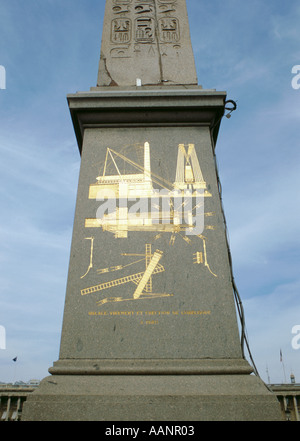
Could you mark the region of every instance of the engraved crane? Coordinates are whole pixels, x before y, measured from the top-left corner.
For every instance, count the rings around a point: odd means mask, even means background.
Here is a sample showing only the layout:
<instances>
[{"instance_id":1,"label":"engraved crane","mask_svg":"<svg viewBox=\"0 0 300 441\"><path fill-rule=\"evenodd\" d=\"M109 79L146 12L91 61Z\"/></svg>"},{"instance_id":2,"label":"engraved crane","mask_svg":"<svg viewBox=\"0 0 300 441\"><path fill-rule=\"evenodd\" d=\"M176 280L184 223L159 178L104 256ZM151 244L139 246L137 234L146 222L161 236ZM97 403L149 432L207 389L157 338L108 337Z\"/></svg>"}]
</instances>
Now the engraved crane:
<instances>
[{"instance_id":1,"label":"engraved crane","mask_svg":"<svg viewBox=\"0 0 300 441\"><path fill-rule=\"evenodd\" d=\"M165 268L159 263L163 255L163 251L157 250L152 254L150 244L146 244L145 254L132 254L124 253L123 256L144 256L145 258L146 266L145 271L130 275L86 288L81 290L81 295L86 295L91 294L131 282L137 285L132 298L114 297L110 298L106 298L97 302L99 306L109 302L117 302L142 299L149 299L161 297L169 297L173 294L159 293L152 293L152 276L165 271Z\"/></svg>"}]
</instances>

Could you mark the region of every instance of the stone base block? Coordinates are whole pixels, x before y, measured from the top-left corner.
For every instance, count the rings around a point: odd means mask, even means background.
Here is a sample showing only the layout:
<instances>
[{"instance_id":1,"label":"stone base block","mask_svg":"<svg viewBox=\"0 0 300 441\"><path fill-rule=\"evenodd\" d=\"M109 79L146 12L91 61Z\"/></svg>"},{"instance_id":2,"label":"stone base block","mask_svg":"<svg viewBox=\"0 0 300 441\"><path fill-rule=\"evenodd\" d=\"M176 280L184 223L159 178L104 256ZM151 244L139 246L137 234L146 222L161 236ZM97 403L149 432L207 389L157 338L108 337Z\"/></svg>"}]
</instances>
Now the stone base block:
<instances>
[{"instance_id":1,"label":"stone base block","mask_svg":"<svg viewBox=\"0 0 300 441\"><path fill-rule=\"evenodd\" d=\"M28 399L24 406L22 419L26 421L263 421L280 421L280 413L279 404L275 395L269 391L264 383L257 377L253 375L179 375L103 375L53 375L45 378L35 392Z\"/></svg>"}]
</instances>

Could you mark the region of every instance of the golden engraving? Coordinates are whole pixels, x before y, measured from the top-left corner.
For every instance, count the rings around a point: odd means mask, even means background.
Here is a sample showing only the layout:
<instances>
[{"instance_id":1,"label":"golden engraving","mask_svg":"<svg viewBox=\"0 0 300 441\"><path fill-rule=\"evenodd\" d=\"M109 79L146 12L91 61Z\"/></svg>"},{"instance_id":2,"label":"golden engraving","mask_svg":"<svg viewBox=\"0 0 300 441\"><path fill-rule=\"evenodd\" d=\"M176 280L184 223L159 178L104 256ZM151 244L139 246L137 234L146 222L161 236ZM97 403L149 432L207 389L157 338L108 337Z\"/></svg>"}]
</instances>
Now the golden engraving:
<instances>
[{"instance_id":1,"label":"golden engraving","mask_svg":"<svg viewBox=\"0 0 300 441\"><path fill-rule=\"evenodd\" d=\"M121 270L128 267L140 262L146 259L140 259L138 260L125 265L120 265L109 267L110 268L98 269L97 272L98 274L102 274L116 271ZM121 254L124 255L126 254Z\"/></svg>"},{"instance_id":2,"label":"golden engraving","mask_svg":"<svg viewBox=\"0 0 300 441\"><path fill-rule=\"evenodd\" d=\"M173 246L175 241L176 237L173 233L170 239L169 245Z\"/></svg>"},{"instance_id":3,"label":"golden engraving","mask_svg":"<svg viewBox=\"0 0 300 441\"><path fill-rule=\"evenodd\" d=\"M134 301L137 299L131 298L114 297L112 298L107 298L100 301L96 302L98 306L101 306L107 303L121 302L126 301ZM149 294L146 296L140 297L139 300L146 300L158 298L169 297L173 296L173 294Z\"/></svg>"},{"instance_id":4,"label":"golden engraving","mask_svg":"<svg viewBox=\"0 0 300 441\"><path fill-rule=\"evenodd\" d=\"M211 274L215 277L217 278L218 277L211 269L208 263L207 258L206 242L204 238L203 240L204 256L204 264L208 269Z\"/></svg>"},{"instance_id":5,"label":"golden engraving","mask_svg":"<svg viewBox=\"0 0 300 441\"><path fill-rule=\"evenodd\" d=\"M204 264L204 265L214 277L218 277L211 269L209 263L208 265L207 252L206 243L206 239L204 236L200 235L198 237L202 239L203 245L203 252L196 252L194 255L194 264Z\"/></svg>"},{"instance_id":6,"label":"golden engraving","mask_svg":"<svg viewBox=\"0 0 300 441\"><path fill-rule=\"evenodd\" d=\"M91 240L90 258L90 260L88 268L86 272L82 277L81 275L81 279L83 279L89 272L93 267L93 253L94 241L94 237L89 237L91 238L84 238L87 240Z\"/></svg>"},{"instance_id":7,"label":"golden engraving","mask_svg":"<svg viewBox=\"0 0 300 441\"><path fill-rule=\"evenodd\" d=\"M85 219L85 228L94 228L101 227L101 225L98 219Z\"/></svg>"},{"instance_id":8,"label":"golden engraving","mask_svg":"<svg viewBox=\"0 0 300 441\"><path fill-rule=\"evenodd\" d=\"M119 207L113 212L96 219L85 219L85 228L99 228L114 234L116 238L127 238L130 231L141 232L174 233L190 231L194 228L192 211L202 205L199 203L185 213L188 221L183 223L179 209L187 204L187 200L200 195L196 190L203 190L203 197L211 197L201 171L194 144L189 144L187 152L183 143L179 145L175 180L173 184L151 171L150 148L149 142L144 142L144 162L142 166L112 149L107 148L103 174L97 178L97 183L89 187L89 199L126 199L147 198L154 202L152 206L158 210L154 212L142 212L138 214L129 212L128 207ZM159 194L159 198L168 198L170 211L162 210L157 203L158 191L153 188L154 183L166 191ZM117 163L117 159L121 160L132 168L137 169L139 173L121 173L120 168ZM106 175L108 160L112 161L116 174ZM172 199L184 198L185 200L175 211Z\"/></svg>"},{"instance_id":9,"label":"golden engraving","mask_svg":"<svg viewBox=\"0 0 300 441\"><path fill-rule=\"evenodd\" d=\"M82 296L95 293L131 282L137 285L132 298L115 297L111 298L107 298L97 302L99 306L109 302L116 302L163 297L168 297L173 296L173 294L159 293L152 293L152 276L165 271L165 268L159 263L163 255L163 251L157 250L152 254L151 248L151 244L146 244L144 254L132 254L124 253L123 256L142 256L144 258L123 266L122 265L114 267L97 270L101 273L118 270L139 262L145 260L146 266L145 271L133 274L93 286L81 290L81 294Z\"/></svg>"},{"instance_id":10,"label":"golden engraving","mask_svg":"<svg viewBox=\"0 0 300 441\"><path fill-rule=\"evenodd\" d=\"M183 239L186 243L191 244L192 242L193 241L189 238L185 236L182 236Z\"/></svg>"},{"instance_id":11,"label":"golden engraving","mask_svg":"<svg viewBox=\"0 0 300 441\"><path fill-rule=\"evenodd\" d=\"M193 255L195 256L194 259L195 259L194 264L202 264L204 263L203 256L203 252L197 252Z\"/></svg>"},{"instance_id":12,"label":"golden engraving","mask_svg":"<svg viewBox=\"0 0 300 441\"><path fill-rule=\"evenodd\" d=\"M138 160L143 166L110 148L107 148L102 176L97 177L97 183L89 186L89 199L115 199L124 200L140 198L150 199L152 212L143 209L139 209L139 214L131 213L127 206L117 207L115 204L115 211L103 214L97 219L85 219L85 228L98 228L114 234L115 238L127 238L129 232L156 232L155 240L160 239L164 233L171 233L169 245L173 246L178 235L189 245L193 245L190 237L184 235L187 231L192 232L194 228L193 221L193 211L205 204L203 199L192 207L192 198L198 195L197 191L202 190L204 197L211 197L201 170L194 144L178 144L178 151L175 181L172 183L151 171L150 144L146 142L142 145L135 145L137 153L142 155ZM163 266L159 264L159 254L156 254L157 263L150 251L147 243L144 258L125 265L118 265L97 270L99 275L124 269L145 259L146 263L146 269L144 273L138 273L89 288L81 291L82 295L100 291L129 282L133 282L137 285L141 284L139 290L134 293L132 299L114 298L101 300L98 304L102 304L112 301L136 300L146 295L157 296L171 296L167 294L152 294L152 276L164 270ZM194 254L194 263L204 265L214 277L218 277L210 268L207 255L206 237L201 234L197 236L203 241L203 250ZM86 238L91 240L91 251L90 262L87 272L82 278L86 276L92 267L93 238ZM154 188L154 183L166 191L158 194L158 190ZM204 217L213 217L216 212L205 212ZM205 230L216 230L215 226L205 225ZM166 201L161 208L158 202L160 197ZM115 170L114 174L108 171L111 167ZM184 206L184 222L181 210ZM143 287L145 278L146 282Z\"/></svg>"},{"instance_id":13,"label":"golden engraving","mask_svg":"<svg viewBox=\"0 0 300 441\"><path fill-rule=\"evenodd\" d=\"M200 189L207 190L207 186L204 180L202 172L199 163L194 144L189 144L187 152L184 144L179 144L178 151L177 163L176 176L174 184L174 188L181 190L191 188L192 185L194 189ZM211 196L211 194L206 191L206 196Z\"/></svg>"},{"instance_id":14,"label":"golden engraving","mask_svg":"<svg viewBox=\"0 0 300 441\"><path fill-rule=\"evenodd\" d=\"M208 310L185 310L181 311L177 310L178 311L89 311L87 315L94 316L118 316L129 317L129 318L137 316L140 317L140 316L148 318L148 316L158 316L160 317L165 316L178 318L181 314L182 316L187 315L197 316L206 315L210 315L212 311Z\"/></svg>"}]
</instances>

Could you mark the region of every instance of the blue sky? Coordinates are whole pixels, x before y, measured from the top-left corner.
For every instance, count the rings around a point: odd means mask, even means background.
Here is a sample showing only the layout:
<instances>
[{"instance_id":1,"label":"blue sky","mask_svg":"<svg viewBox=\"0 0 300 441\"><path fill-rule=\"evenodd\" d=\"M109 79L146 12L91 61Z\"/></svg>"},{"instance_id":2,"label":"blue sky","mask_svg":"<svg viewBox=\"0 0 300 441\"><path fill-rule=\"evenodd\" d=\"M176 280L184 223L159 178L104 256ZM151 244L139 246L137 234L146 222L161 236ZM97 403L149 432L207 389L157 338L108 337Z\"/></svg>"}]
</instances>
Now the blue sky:
<instances>
[{"instance_id":1,"label":"blue sky","mask_svg":"<svg viewBox=\"0 0 300 441\"><path fill-rule=\"evenodd\" d=\"M0 90L0 207L0 325L6 328L6 350L0 350L0 381L27 381L32 378L42 379L58 356L80 158L66 100L66 94L87 90L96 84L105 0L1 0L0 33L0 64L6 68L6 90ZM300 237L299 233L300 143L300 91L292 88L292 67L300 64L300 5L298 1L230 0L187 0L192 39L199 82L204 88L227 91L229 99L237 100L238 108L230 120L223 119L216 150L223 191L223 200L228 227L235 277L245 309L248 335L253 356L261 377L267 382L266 366L272 383L282 382L293 372L300 383L300 350L292 349L292 327L300 324ZM280 349L283 355L284 369L279 357ZM18 355L17 364L11 361Z\"/></svg>"}]
</instances>

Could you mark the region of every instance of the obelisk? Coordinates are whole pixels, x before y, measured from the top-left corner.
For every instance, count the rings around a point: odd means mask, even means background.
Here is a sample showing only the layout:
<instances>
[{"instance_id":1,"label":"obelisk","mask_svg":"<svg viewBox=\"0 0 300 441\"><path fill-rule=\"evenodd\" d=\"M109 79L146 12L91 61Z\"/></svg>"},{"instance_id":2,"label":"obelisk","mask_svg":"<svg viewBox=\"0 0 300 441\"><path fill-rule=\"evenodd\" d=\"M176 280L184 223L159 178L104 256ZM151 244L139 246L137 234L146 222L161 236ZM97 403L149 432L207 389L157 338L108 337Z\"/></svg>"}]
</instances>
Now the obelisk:
<instances>
[{"instance_id":1,"label":"obelisk","mask_svg":"<svg viewBox=\"0 0 300 441\"><path fill-rule=\"evenodd\" d=\"M117 0L113 2L107 1L106 5L98 79L98 86L109 86L114 85L123 87L136 86L136 80L140 79L143 86L160 84L167 85L188 84L197 85L197 77L190 37L188 19L185 1L143 1Z\"/></svg>"},{"instance_id":2,"label":"obelisk","mask_svg":"<svg viewBox=\"0 0 300 441\"><path fill-rule=\"evenodd\" d=\"M29 420L179 421L230 420L276 420L280 418L277 400L258 377L244 357L241 344L234 300L232 274L215 162L215 146L225 106L226 93L204 89L198 85L190 37L185 0L107 0L97 86L88 91L69 95L68 101L81 157L81 163L59 358L49 370L50 374L25 404L24 419Z\"/></svg>"}]
</instances>

